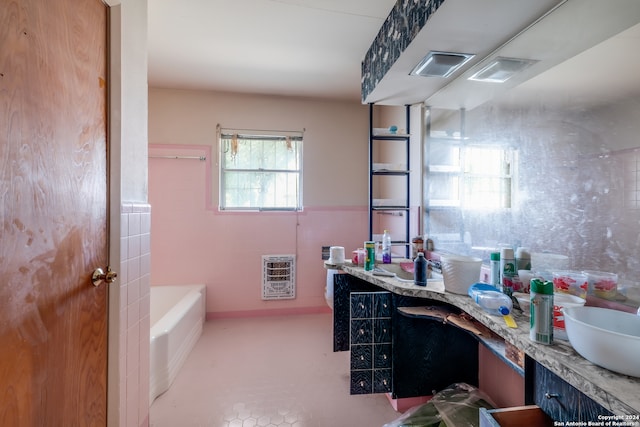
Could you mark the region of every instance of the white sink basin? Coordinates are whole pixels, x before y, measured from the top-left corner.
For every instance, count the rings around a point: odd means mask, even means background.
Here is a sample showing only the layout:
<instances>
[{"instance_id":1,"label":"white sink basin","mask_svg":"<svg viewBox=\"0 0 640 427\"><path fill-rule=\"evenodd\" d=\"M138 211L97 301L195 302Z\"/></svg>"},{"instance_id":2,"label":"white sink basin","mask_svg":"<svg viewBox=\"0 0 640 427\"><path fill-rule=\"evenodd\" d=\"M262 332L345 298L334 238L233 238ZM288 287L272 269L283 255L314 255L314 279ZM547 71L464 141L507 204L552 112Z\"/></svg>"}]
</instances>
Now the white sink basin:
<instances>
[{"instance_id":1,"label":"white sink basin","mask_svg":"<svg viewBox=\"0 0 640 427\"><path fill-rule=\"evenodd\" d=\"M569 307L563 309L567 335L571 344L578 353L586 359L597 365L618 373L640 378L640 316L616 310L597 307L583 307Z\"/></svg>"},{"instance_id":2,"label":"white sink basin","mask_svg":"<svg viewBox=\"0 0 640 427\"><path fill-rule=\"evenodd\" d=\"M414 279L413 269L405 266L411 263L403 263L403 265L396 263L392 263L390 264L378 264L376 267L384 271L395 275L395 278L401 281L413 283ZM434 272L428 268L427 273L427 280L438 279L442 280L442 275Z\"/></svg>"}]
</instances>

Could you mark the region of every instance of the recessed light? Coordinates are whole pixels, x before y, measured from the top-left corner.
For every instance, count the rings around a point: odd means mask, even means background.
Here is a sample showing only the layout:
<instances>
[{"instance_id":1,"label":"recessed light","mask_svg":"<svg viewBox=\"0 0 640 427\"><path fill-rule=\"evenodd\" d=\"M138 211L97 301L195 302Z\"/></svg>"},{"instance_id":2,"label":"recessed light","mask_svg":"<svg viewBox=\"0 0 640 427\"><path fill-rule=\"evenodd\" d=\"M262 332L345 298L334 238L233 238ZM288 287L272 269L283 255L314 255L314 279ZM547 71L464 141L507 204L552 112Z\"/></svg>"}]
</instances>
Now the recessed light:
<instances>
[{"instance_id":1,"label":"recessed light","mask_svg":"<svg viewBox=\"0 0 640 427\"><path fill-rule=\"evenodd\" d=\"M446 78L452 74L468 61L476 55L472 54L467 54L450 52L430 51L414 68L409 75L416 75L430 77L442 77Z\"/></svg>"},{"instance_id":2,"label":"recessed light","mask_svg":"<svg viewBox=\"0 0 640 427\"><path fill-rule=\"evenodd\" d=\"M470 77L467 79L470 80L484 82L503 83L517 73L527 68L538 61L535 60L515 58L497 57Z\"/></svg>"}]
</instances>

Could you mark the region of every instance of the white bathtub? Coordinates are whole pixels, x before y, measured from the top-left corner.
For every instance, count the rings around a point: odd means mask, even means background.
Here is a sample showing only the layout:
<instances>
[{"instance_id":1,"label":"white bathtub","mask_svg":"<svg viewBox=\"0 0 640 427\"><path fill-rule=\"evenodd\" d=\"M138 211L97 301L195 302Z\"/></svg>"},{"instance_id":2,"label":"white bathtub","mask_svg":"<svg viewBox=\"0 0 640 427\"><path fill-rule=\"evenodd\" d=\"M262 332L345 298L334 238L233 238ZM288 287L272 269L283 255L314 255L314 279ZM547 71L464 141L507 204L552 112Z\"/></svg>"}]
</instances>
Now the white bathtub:
<instances>
[{"instance_id":1,"label":"white bathtub","mask_svg":"<svg viewBox=\"0 0 640 427\"><path fill-rule=\"evenodd\" d=\"M206 285L176 285L174 286L152 286L150 292L150 403L169 388L190 352L201 335L205 318Z\"/></svg>"}]
</instances>

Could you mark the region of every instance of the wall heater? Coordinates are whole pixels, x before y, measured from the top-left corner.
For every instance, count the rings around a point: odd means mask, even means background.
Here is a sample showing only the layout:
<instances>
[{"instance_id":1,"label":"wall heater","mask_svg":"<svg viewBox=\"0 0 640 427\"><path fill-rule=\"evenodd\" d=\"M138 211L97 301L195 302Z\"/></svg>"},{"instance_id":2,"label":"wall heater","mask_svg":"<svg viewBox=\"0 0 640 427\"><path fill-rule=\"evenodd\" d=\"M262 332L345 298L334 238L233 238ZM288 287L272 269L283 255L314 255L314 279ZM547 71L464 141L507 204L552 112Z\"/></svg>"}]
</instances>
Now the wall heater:
<instances>
[{"instance_id":1,"label":"wall heater","mask_svg":"<svg viewBox=\"0 0 640 427\"><path fill-rule=\"evenodd\" d=\"M263 255L262 258L263 267L262 272L262 300L295 299L295 255Z\"/></svg>"}]
</instances>

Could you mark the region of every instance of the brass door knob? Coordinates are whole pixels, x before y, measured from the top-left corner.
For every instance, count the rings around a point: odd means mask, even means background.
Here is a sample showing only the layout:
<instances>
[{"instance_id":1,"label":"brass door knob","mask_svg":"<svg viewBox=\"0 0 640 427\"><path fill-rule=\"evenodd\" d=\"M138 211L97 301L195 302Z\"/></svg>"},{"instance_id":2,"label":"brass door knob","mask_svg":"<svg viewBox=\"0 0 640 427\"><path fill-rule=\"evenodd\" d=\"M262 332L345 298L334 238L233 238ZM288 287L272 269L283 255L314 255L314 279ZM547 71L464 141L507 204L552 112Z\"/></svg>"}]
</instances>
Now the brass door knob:
<instances>
[{"instance_id":1,"label":"brass door knob","mask_svg":"<svg viewBox=\"0 0 640 427\"><path fill-rule=\"evenodd\" d=\"M96 268L92 275L92 282L95 287L99 286L103 281L107 283L111 283L115 281L117 277L117 273L112 270L108 266L106 274L102 268Z\"/></svg>"}]
</instances>

